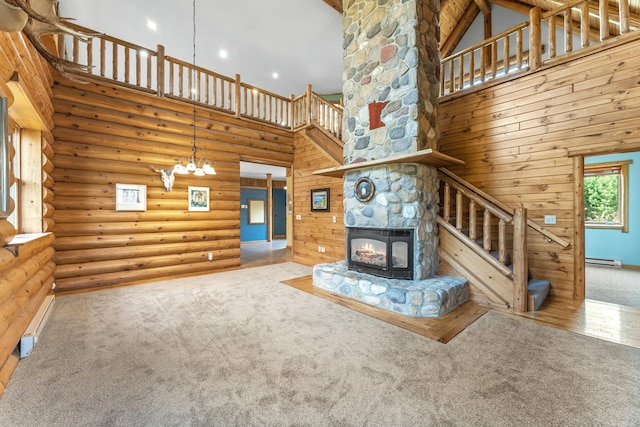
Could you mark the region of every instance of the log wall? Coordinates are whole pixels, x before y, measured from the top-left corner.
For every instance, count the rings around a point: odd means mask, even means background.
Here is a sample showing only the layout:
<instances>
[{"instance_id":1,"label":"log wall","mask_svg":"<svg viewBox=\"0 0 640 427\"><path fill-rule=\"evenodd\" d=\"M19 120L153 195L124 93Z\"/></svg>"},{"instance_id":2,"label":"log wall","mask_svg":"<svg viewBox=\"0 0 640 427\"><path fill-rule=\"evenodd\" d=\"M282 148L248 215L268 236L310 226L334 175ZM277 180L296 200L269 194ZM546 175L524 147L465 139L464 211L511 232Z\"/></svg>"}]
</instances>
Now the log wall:
<instances>
[{"instance_id":1,"label":"log wall","mask_svg":"<svg viewBox=\"0 0 640 427\"><path fill-rule=\"evenodd\" d=\"M191 156L193 137L193 105L97 83L81 85L60 79L54 86L55 127L54 160L55 255L57 288L62 291L152 280L187 274L210 272L240 265L240 160L290 166L293 159L293 137L290 131L234 118L199 106L196 110L196 128L198 155L213 161L217 174L213 176L176 175L172 191L166 191L157 172L151 169L171 169L176 162ZM116 211L115 183L147 185L147 210L142 212ZM188 212L188 186L210 187L210 212ZM213 252L213 261L208 260L208 252Z\"/></svg>"},{"instance_id":2,"label":"log wall","mask_svg":"<svg viewBox=\"0 0 640 427\"><path fill-rule=\"evenodd\" d=\"M439 114L441 134L440 151L466 161L465 166L451 169L476 186L512 207L522 206L528 209L528 217L543 225L544 215L557 215L557 225L545 225L550 231L570 242L571 246L563 249L529 228L529 266L533 276L550 280L553 294L570 299L582 299L580 261L574 266L574 251L583 252L581 230L573 224L578 216L580 203L574 199L574 156L580 153L597 154L640 150L640 129L637 119L640 115L640 45L637 37L628 43L597 52L575 61L542 70L504 83L451 99L440 99Z\"/></svg>"},{"instance_id":3,"label":"log wall","mask_svg":"<svg viewBox=\"0 0 640 427\"><path fill-rule=\"evenodd\" d=\"M0 396L19 360L16 348L18 342L47 294L52 289L54 265L53 260L53 235L49 234L28 244L17 247L0 246ZM50 207L52 181L50 177L52 152L50 145L53 139L49 130L53 125L53 110L50 87L51 75L48 67L21 33L10 33L0 32L0 80L3 85L17 72L24 89L34 108L47 124L48 128L41 131L43 182L42 192L46 195L43 204L44 220L40 231L50 231L51 219L54 211ZM5 242L9 240L22 230L16 230L6 219L0 219L0 241ZM15 112L10 109L10 133L20 126L16 121ZM12 211L16 205L16 201L12 200ZM16 182L12 170L12 182Z\"/></svg>"},{"instance_id":4,"label":"log wall","mask_svg":"<svg viewBox=\"0 0 640 427\"><path fill-rule=\"evenodd\" d=\"M310 175L314 170L336 166L299 132L295 135L294 146L294 160L293 173L294 183L293 212L293 261L310 266L318 263L331 262L345 259L345 234L343 200L343 183L342 178L333 178ZM321 188L330 188L330 212L312 212L310 202L310 190ZM318 252L318 245L326 248L324 253ZM296 219L299 214L301 219ZM335 216L336 222L332 222Z\"/></svg>"}]
</instances>

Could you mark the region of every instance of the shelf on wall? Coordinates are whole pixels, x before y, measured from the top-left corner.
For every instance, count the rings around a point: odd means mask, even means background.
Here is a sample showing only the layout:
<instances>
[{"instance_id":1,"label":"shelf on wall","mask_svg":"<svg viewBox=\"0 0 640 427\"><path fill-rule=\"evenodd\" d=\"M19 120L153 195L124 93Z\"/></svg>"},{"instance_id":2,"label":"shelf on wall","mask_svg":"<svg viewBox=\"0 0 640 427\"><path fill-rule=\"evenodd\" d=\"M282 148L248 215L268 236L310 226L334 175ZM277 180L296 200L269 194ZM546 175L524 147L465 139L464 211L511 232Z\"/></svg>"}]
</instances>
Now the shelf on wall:
<instances>
[{"instance_id":1,"label":"shelf on wall","mask_svg":"<svg viewBox=\"0 0 640 427\"><path fill-rule=\"evenodd\" d=\"M455 158L437 151L429 149L419 151L385 158L328 168L314 171L312 174L317 175L341 178L345 172L369 167L395 163L419 163L428 165L436 168L447 167L464 164L464 161Z\"/></svg>"}]
</instances>

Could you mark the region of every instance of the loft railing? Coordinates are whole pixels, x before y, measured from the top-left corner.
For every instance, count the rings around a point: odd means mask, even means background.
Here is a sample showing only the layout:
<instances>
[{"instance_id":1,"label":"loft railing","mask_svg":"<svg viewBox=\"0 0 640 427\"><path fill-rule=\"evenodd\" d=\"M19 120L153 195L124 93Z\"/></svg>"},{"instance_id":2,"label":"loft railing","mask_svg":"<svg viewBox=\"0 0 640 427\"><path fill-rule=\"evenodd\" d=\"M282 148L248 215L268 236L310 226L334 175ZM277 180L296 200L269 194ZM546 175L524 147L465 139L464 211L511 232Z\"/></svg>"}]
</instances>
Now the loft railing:
<instances>
[{"instance_id":1,"label":"loft railing","mask_svg":"<svg viewBox=\"0 0 640 427\"><path fill-rule=\"evenodd\" d=\"M441 60L440 96L448 95L478 86L488 81L512 76L529 71L533 71L560 58L569 58L576 52L616 36L638 29L630 25L629 8L628 0L619 0L619 7L617 11L609 7L607 0L577 0L543 14L538 6L530 10L529 20L468 48L447 57ZM619 21L613 21L609 16L616 16Z\"/></svg>"},{"instance_id":2,"label":"loft railing","mask_svg":"<svg viewBox=\"0 0 640 427\"><path fill-rule=\"evenodd\" d=\"M306 93L297 97L284 97L241 81L240 76L228 77L166 55L162 44L153 50L106 35L85 38L64 34L63 45L67 48L66 59L77 64L87 66L87 72L69 70L68 73L76 76L112 82L162 97L192 102L236 116L293 130L313 125L322 127L340 139L342 131L342 107L328 102L308 88ZM74 29L90 34L97 34L92 30L73 24Z\"/></svg>"}]
</instances>

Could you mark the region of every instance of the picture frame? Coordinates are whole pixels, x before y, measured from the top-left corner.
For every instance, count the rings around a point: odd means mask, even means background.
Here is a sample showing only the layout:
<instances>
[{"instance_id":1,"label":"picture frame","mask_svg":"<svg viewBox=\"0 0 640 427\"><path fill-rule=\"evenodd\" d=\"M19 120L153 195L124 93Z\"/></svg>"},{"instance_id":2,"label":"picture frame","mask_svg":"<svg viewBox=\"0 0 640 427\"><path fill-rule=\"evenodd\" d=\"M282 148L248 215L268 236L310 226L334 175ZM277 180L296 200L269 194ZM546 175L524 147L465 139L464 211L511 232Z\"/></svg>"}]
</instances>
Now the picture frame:
<instances>
[{"instance_id":1,"label":"picture frame","mask_svg":"<svg viewBox=\"0 0 640 427\"><path fill-rule=\"evenodd\" d=\"M146 185L128 184L122 184L116 183L116 211L146 211L146 201L147 189Z\"/></svg>"},{"instance_id":2,"label":"picture frame","mask_svg":"<svg viewBox=\"0 0 640 427\"><path fill-rule=\"evenodd\" d=\"M323 188L321 189L311 189L310 193L311 211L330 211L330 188Z\"/></svg>"},{"instance_id":3,"label":"picture frame","mask_svg":"<svg viewBox=\"0 0 640 427\"><path fill-rule=\"evenodd\" d=\"M248 224L266 224L266 219L265 211L266 209L265 200L261 199L248 199Z\"/></svg>"},{"instance_id":4,"label":"picture frame","mask_svg":"<svg viewBox=\"0 0 640 427\"><path fill-rule=\"evenodd\" d=\"M206 212L210 211L210 191L209 187L202 187L188 186L188 211L195 211Z\"/></svg>"},{"instance_id":5,"label":"picture frame","mask_svg":"<svg viewBox=\"0 0 640 427\"><path fill-rule=\"evenodd\" d=\"M361 202L367 202L372 199L375 193L375 186L372 180L366 177L358 179L355 185L354 191L356 199Z\"/></svg>"}]
</instances>

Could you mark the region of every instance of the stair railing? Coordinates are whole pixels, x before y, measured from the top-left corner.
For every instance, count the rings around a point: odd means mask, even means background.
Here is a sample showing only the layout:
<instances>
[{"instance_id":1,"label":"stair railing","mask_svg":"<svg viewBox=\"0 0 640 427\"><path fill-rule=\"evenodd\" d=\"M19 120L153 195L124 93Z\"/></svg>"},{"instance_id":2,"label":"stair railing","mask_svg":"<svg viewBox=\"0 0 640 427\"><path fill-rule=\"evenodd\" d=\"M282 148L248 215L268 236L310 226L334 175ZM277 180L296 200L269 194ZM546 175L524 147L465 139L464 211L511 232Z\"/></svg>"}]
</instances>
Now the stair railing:
<instances>
[{"instance_id":1,"label":"stair railing","mask_svg":"<svg viewBox=\"0 0 640 427\"><path fill-rule=\"evenodd\" d=\"M575 53L612 37L625 34L638 28L630 26L629 0L619 0L618 10L609 7L607 0L576 0L544 14L539 7L531 8L529 15L529 20L459 52L453 54L441 60L440 96L448 95L478 86L486 82L500 78L510 77L522 72L533 71L544 65L563 59L569 60ZM574 46L574 35L580 39L580 46ZM619 21L613 21L609 18L610 14L619 16ZM558 37L564 38L564 44L560 47L557 42ZM548 31L542 32L542 23L547 25ZM597 20L593 27L590 21ZM548 52L544 51L544 46L548 46ZM600 29L599 33L591 28Z\"/></svg>"},{"instance_id":2,"label":"stair railing","mask_svg":"<svg viewBox=\"0 0 640 427\"><path fill-rule=\"evenodd\" d=\"M528 259L527 250L527 216L526 209L520 208L510 212L477 194L471 189L443 173L439 173L442 190L442 215L438 217L438 224L455 236L467 246L504 275L513 280L513 308L518 311L527 311L527 306ZM477 215L481 211L481 218Z\"/></svg>"}]
</instances>

